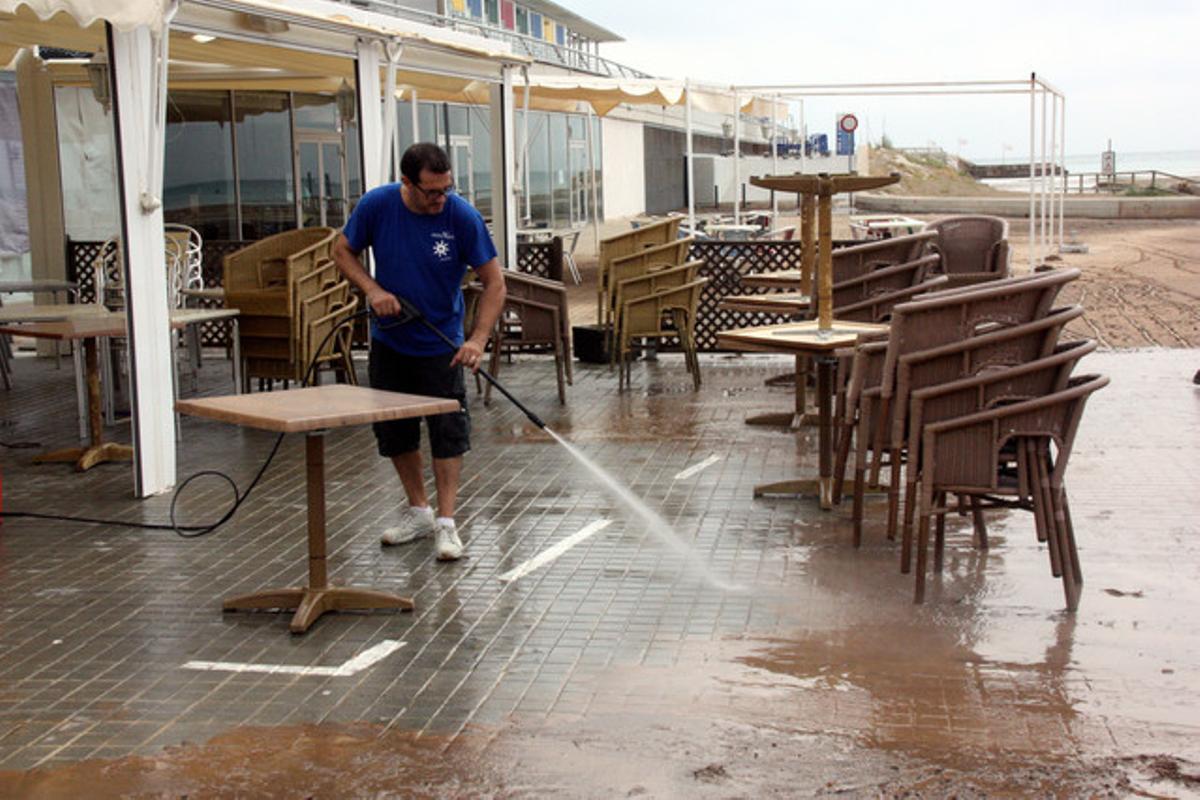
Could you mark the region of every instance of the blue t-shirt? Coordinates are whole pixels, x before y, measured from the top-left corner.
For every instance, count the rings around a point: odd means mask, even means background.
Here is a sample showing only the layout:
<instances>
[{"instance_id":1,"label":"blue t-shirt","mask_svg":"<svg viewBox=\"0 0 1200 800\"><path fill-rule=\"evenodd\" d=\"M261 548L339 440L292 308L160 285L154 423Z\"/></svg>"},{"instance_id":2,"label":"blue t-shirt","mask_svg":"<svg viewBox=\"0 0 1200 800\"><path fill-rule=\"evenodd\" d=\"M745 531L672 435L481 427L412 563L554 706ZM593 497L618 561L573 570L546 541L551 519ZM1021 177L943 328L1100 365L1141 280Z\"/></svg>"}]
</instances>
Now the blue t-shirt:
<instances>
[{"instance_id":1,"label":"blue t-shirt","mask_svg":"<svg viewBox=\"0 0 1200 800\"><path fill-rule=\"evenodd\" d=\"M442 211L435 215L413 213L403 202L399 183L391 183L371 190L362 197L343 230L351 248L360 253L370 246L375 262L375 280L382 288L409 301L459 347L463 343L464 305L461 284L467 268L478 268L498 255L481 214L457 194L449 195ZM382 330L373 320L371 336L402 354L420 356L445 354L448 346L422 323L416 321Z\"/></svg>"}]
</instances>

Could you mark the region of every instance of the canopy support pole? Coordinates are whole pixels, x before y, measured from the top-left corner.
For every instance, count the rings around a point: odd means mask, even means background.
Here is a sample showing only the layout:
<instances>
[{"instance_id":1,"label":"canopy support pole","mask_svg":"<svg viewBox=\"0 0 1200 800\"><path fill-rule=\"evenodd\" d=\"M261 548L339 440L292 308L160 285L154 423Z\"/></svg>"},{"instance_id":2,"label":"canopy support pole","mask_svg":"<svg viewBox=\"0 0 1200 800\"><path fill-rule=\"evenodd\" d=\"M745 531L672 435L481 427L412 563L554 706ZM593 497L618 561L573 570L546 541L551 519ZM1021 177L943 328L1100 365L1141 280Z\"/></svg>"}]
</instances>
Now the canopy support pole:
<instances>
[{"instance_id":1,"label":"canopy support pole","mask_svg":"<svg viewBox=\"0 0 1200 800\"><path fill-rule=\"evenodd\" d=\"M688 228L694 234L696 230L694 180L693 115L690 79L685 79L685 91L686 157L687 197L688 217Z\"/></svg>"},{"instance_id":2,"label":"canopy support pole","mask_svg":"<svg viewBox=\"0 0 1200 800\"><path fill-rule=\"evenodd\" d=\"M1036 154L1035 150L1036 130L1035 118L1036 114L1036 73L1031 73L1029 88L1029 97L1030 101L1029 116L1029 215L1028 231L1029 273L1033 272L1037 261L1035 231L1036 212L1035 207L1035 180L1036 176L1035 165Z\"/></svg>"},{"instance_id":3,"label":"canopy support pole","mask_svg":"<svg viewBox=\"0 0 1200 800\"><path fill-rule=\"evenodd\" d=\"M364 190L380 186L384 181L386 157L383 150L386 127L382 119L379 105L382 89L379 79L380 55L376 41L359 39L356 44L355 76L359 123L360 147L363 168Z\"/></svg>"},{"instance_id":4,"label":"canopy support pole","mask_svg":"<svg viewBox=\"0 0 1200 800\"><path fill-rule=\"evenodd\" d=\"M514 146L513 77L514 67L506 66L502 70L500 83L492 85L490 101L492 140L492 205L493 237L497 246L501 265L506 268L515 269L519 266L516 235L518 212L515 200Z\"/></svg>"},{"instance_id":5,"label":"canopy support pole","mask_svg":"<svg viewBox=\"0 0 1200 800\"><path fill-rule=\"evenodd\" d=\"M772 175L779 175L778 164L778 141L777 108L779 101L779 94L775 94L772 99L771 108L771 134L770 138L772 162ZM775 227L778 216L778 197L776 192L771 191L772 228Z\"/></svg>"},{"instance_id":6,"label":"canopy support pole","mask_svg":"<svg viewBox=\"0 0 1200 800\"><path fill-rule=\"evenodd\" d=\"M593 126L595 118L592 107L588 103L587 112L585 138L588 155L589 177L592 212L594 247L597 254L599 253L601 211L598 202L598 194Z\"/></svg>"},{"instance_id":7,"label":"canopy support pole","mask_svg":"<svg viewBox=\"0 0 1200 800\"><path fill-rule=\"evenodd\" d=\"M734 144L733 162L734 174L734 195L733 199L734 219L735 224L741 224L741 192L742 188L740 166L740 94L735 90L734 95L734 132L733 136Z\"/></svg>"},{"instance_id":8,"label":"canopy support pole","mask_svg":"<svg viewBox=\"0 0 1200 800\"><path fill-rule=\"evenodd\" d=\"M163 185L162 161L165 148L166 73L168 38L166 27L156 38L145 26L123 33L106 24L109 55L123 244L132 432L134 451L134 495L140 498L165 493L174 486L176 478L176 449L172 358L173 352L169 315L161 196Z\"/></svg>"}]
</instances>

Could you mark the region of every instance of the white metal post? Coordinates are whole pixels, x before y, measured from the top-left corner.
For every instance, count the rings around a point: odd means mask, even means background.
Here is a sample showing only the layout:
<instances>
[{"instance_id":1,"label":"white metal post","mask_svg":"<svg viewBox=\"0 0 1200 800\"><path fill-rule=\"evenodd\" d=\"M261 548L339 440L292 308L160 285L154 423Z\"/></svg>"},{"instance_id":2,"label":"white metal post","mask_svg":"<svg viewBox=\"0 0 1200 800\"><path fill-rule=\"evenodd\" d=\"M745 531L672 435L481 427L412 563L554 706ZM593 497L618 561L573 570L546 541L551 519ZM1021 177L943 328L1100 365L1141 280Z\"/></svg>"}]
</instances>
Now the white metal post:
<instances>
[{"instance_id":1,"label":"white metal post","mask_svg":"<svg viewBox=\"0 0 1200 800\"><path fill-rule=\"evenodd\" d=\"M804 107L804 99L799 99L799 131L801 140L800 145L800 174L806 174L806 152L807 138Z\"/></svg>"},{"instance_id":2,"label":"white metal post","mask_svg":"<svg viewBox=\"0 0 1200 800\"><path fill-rule=\"evenodd\" d=\"M1041 172L1041 185L1039 203L1040 220L1039 225L1039 248L1042 258L1046 256L1047 234L1048 193L1047 130L1047 111L1048 91L1044 85L1041 89L1041 143L1040 150Z\"/></svg>"},{"instance_id":3,"label":"white metal post","mask_svg":"<svg viewBox=\"0 0 1200 800\"><path fill-rule=\"evenodd\" d=\"M513 107L513 67L506 66L502 70L500 83L492 85L490 101L492 141L492 204L493 234L502 266L513 269L517 268L517 247L516 234L518 213L515 202L514 161L515 129Z\"/></svg>"},{"instance_id":4,"label":"white metal post","mask_svg":"<svg viewBox=\"0 0 1200 800\"><path fill-rule=\"evenodd\" d=\"M685 106L686 141L686 161L688 220L688 228L694 233L696 229L694 180L695 176L694 165L693 136L693 119L691 89L690 79L685 79L685 91L686 95Z\"/></svg>"},{"instance_id":5,"label":"white metal post","mask_svg":"<svg viewBox=\"0 0 1200 800\"><path fill-rule=\"evenodd\" d=\"M176 445L173 406L173 371L161 198L163 187L162 161L165 150L165 117L167 30L156 37L145 27L122 33L106 23L111 74L123 236L132 429L134 452L134 494L141 498L170 491L176 480Z\"/></svg>"},{"instance_id":6,"label":"white metal post","mask_svg":"<svg viewBox=\"0 0 1200 800\"><path fill-rule=\"evenodd\" d=\"M740 160L740 133L741 125L740 102L740 95L735 89L734 96L733 133L734 147L733 161L734 177L734 195L733 199L734 219L735 224L740 224L741 204L740 200L742 187L741 183Z\"/></svg>"},{"instance_id":7,"label":"white metal post","mask_svg":"<svg viewBox=\"0 0 1200 800\"><path fill-rule=\"evenodd\" d=\"M1029 224L1028 228L1029 268L1031 273L1034 269L1037 261L1035 231L1036 214L1035 207L1035 182L1036 178L1035 163L1036 155L1035 151L1036 131L1035 117L1036 113L1036 74L1031 74L1029 90L1030 101L1029 120L1030 129L1029 136Z\"/></svg>"},{"instance_id":8,"label":"white metal post","mask_svg":"<svg viewBox=\"0 0 1200 800\"><path fill-rule=\"evenodd\" d=\"M522 128L522 135L519 161L519 174L522 185L522 195L524 206L522 220L526 222L531 221L530 174L528 159L530 150L529 133L529 124L531 84L527 67L522 67L524 82Z\"/></svg>"},{"instance_id":9,"label":"white metal post","mask_svg":"<svg viewBox=\"0 0 1200 800\"><path fill-rule=\"evenodd\" d=\"M600 220L601 214L598 199L598 190L596 178L596 167L593 125L595 120L592 107L588 103L586 124L585 139L588 155L590 191L592 208L593 230L595 252L599 254L600 228Z\"/></svg>"},{"instance_id":10,"label":"white metal post","mask_svg":"<svg viewBox=\"0 0 1200 800\"><path fill-rule=\"evenodd\" d=\"M777 106L779 102L779 94L775 94L772 99L771 108L771 134L770 138L772 162L772 175L778 175L778 128L776 116L777 112ZM771 191L772 211L772 228L776 227L778 218L778 196L776 192Z\"/></svg>"},{"instance_id":11,"label":"white metal post","mask_svg":"<svg viewBox=\"0 0 1200 800\"><path fill-rule=\"evenodd\" d=\"M411 92L411 120L413 132L413 144L417 143L421 141L419 126L419 95L417 89L413 88Z\"/></svg>"},{"instance_id":12,"label":"white metal post","mask_svg":"<svg viewBox=\"0 0 1200 800\"><path fill-rule=\"evenodd\" d=\"M382 114L383 132L381 142L381 171L378 183L383 184L388 182L393 172L393 166L398 167L398 159L393 165L393 159L399 148L398 135L396 91L396 70L403 51L403 45L386 41L383 45L387 63L387 69L383 95Z\"/></svg>"},{"instance_id":13,"label":"white metal post","mask_svg":"<svg viewBox=\"0 0 1200 800\"><path fill-rule=\"evenodd\" d=\"M1059 196L1059 227L1058 246L1061 253L1064 243L1065 213L1065 200L1067 184L1067 175L1065 171L1065 95L1060 95L1061 112L1060 123L1060 150L1062 179Z\"/></svg>"}]
</instances>

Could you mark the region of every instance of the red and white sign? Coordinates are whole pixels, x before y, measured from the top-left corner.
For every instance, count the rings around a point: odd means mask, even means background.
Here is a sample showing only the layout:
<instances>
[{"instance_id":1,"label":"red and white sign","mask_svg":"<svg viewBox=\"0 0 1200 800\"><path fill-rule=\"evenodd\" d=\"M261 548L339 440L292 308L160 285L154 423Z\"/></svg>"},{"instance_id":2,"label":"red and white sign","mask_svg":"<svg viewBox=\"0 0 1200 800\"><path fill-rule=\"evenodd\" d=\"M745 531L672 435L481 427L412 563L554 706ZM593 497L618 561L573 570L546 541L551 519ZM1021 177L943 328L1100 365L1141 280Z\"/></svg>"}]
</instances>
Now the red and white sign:
<instances>
[{"instance_id":1,"label":"red and white sign","mask_svg":"<svg viewBox=\"0 0 1200 800\"><path fill-rule=\"evenodd\" d=\"M839 118L838 125L840 130L847 133L853 133L858 126L858 121L855 115L851 114L844 114Z\"/></svg>"}]
</instances>

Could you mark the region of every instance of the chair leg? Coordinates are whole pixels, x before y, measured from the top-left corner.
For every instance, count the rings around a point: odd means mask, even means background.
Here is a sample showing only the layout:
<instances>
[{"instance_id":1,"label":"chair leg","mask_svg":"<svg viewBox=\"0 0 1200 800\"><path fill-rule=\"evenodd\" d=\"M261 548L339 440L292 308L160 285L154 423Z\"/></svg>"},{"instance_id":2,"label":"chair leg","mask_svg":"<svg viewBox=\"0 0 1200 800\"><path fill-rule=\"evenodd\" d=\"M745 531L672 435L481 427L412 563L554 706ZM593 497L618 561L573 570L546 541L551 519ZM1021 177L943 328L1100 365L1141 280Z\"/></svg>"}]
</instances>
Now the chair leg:
<instances>
[{"instance_id":1,"label":"chair leg","mask_svg":"<svg viewBox=\"0 0 1200 800\"><path fill-rule=\"evenodd\" d=\"M1073 542L1068 534L1068 526L1063 508L1065 492L1061 487L1057 488L1051 487L1051 494L1054 528L1052 534L1059 542L1059 546L1062 557L1062 581L1067 608L1072 611L1077 610L1080 591L1080 583L1076 569L1078 563L1077 554L1073 554Z\"/></svg>"},{"instance_id":2,"label":"chair leg","mask_svg":"<svg viewBox=\"0 0 1200 800\"><path fill-rule=\"evenodd\" d=\"M1036 479L1033 485L1035 518L1040 521L1049 549L1052 573L1056 578L1063 575L1062 555L1059 548L1059 542L1053 531L1053 506L1050 487L1050 481L1047 463L1048 453L1043 447L1043 443L1035 439L1029 439L1028 446L1033 466L1033 474Z\"/></svg>"},{"instance_id":3,"label":"chair leg","mask_svg":"<svg viewBox=\"0 0 1200 800\"><path fill-rule=\"evenodd\" d=\"M887 537L889 541L894 541L897 535L900 497L901 473L901 460L899 448L890 448L887 523Z\"/></svg>"},{"instance_id":4,"label":"chair leg","mask_svg":"<svg viewBox=\"0 0 1200 800\"><path fill-rule=\"evenodd\" d=\"M971 496L970 501L970 508L973 519L973 527L975 538L975 542L978 549L985 551L989 549L988 535L981 500L976 496Z\"/></svg>"},{"instance_id":5,"label":"chair leg","mask_svg":"<svg viewBox=\"0 0 1200 800\"><path fill-rule=\"evenodd\" d=\"M942 573L944 566L945 538L945 529L947 509L946 492L941 492L936 495L935 501L940 510L936 518L935 559L934 570L938 573Z\"/></svg>"},{"instance_id":6,"label":"chair leg","mask_svg":"<svg viewBox=\"0 0 1200 800\"><path fill-rule=\"evenodd\" d=\"M901 574L908 574L911 570L911 562L912 554L914 518L918 501L917 494L918 483L915 476L906 483L906 496L904 506L904 523L902 535L901 564Z\"/></svg>"},{"instance_id":7,"label":"chair leg","mask_svg":"<svg viewBox=\"0 0 1200 800\"><path fill-rule=\"evenodd\" d=\"M921 502L917 528L917 555L915 573L914 603L923 603L925 594L925 581L930 530L930 516L933 499L933 491L926 478L921 483Z\"/></svg>"},{"instance_id":8,"label":"chair leg","mask_svg":"<svg viewBox=\"0 0 1200 800\"><path fill-rule=\"evenodd\" d=\"M554 355L558 395L560 404L566 405L565 380L565 372L563 362L563 355L561 342L556 340L554 344Z\"/></svg>"},{"instance_id":9,"label":"chair leg","mask_svg":"<svg viewBox=\"0 0 1200 800\"><path fill-rule=\"evenodd\" d=\"M853 501L852 509L853 541L855 547L861 547L864 510L866 464L870 425L872 416L873 398L865 397L861 399L857 433L855 437L855 446L856 454L854 472Z\"/></svg>"},{"instance_id":10,"label":"chair leg","mask_svg":"<svg viewBox=\"0 0 1200 800\"><path fill-rule=\"evenodd\" d=\"M840 504L844 493L845 472L847 468L851 444L854 439L854 432L856 425L856 421L846 422L844 408L842 413L837 416L840 435L837 442L837 449L835 457L834 476L832 490L832 499L835 504ZM797 372L797 380L802 380L801 376Z\"/></svg>"},{"instance_id":11,"label":"chair leg","mask_svg":"<svg viewBox=\"0 0 1200 800\"><path fill-rule=\"evenodd\" d=\"M880 397L879 404L879 411L875 418L876 428L872 442L871 450L875 454L871 463L870 486L874 488L879 488L883 461L882 457L885 447L885 443L890 440L890 433L888 427L890 412L890 399Z\"/></svg>"},{"instance_id":12,"label":"chair leg","mask_svg":"<svg viewBox=\"0 0 1200 800\"><path fill-rule=\"evenodd\" d=\"M562 341L565 358L565 372L567 384L573 386L573 350L571 340L571 334L570 330L565 330L562 334Z\"/></svg>"}]
</instances>

